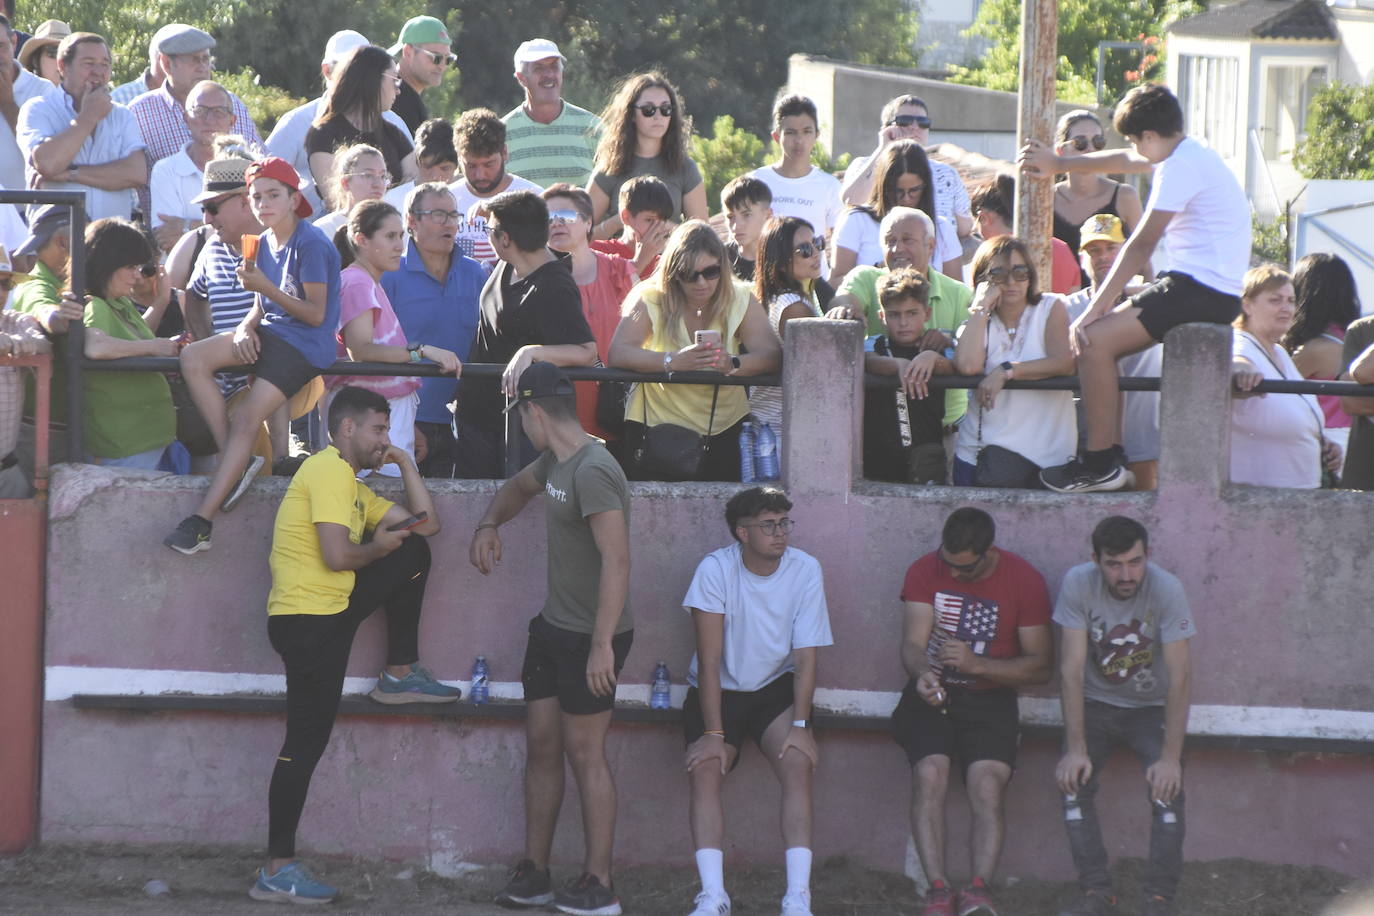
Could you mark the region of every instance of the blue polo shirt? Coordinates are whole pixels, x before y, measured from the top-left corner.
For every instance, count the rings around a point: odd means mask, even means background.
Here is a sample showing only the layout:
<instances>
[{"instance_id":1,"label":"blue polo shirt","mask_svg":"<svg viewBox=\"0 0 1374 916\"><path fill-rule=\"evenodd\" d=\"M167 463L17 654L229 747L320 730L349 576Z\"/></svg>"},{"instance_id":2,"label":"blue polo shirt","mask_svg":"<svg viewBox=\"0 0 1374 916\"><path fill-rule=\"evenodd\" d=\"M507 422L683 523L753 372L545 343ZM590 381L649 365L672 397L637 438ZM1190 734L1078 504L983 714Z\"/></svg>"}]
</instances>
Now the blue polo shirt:
<instances>
[{"instance_id":1,"label":"blue polo shirt","mask_svg":"<svg viewBox=\"0 0 1374 916\"><path fill-rule=\"evenodd\" d=\"M270 232L263 231L255 263L265 276L289 296L300 299L305 298L304 283L325 283L327 293L325 318L319 326L312 326L293 316L269 297L259 295L264 311L261 327L270 330L296 349L316 368L325 368L333 364L337 356L336 338L340 313L340 254L323 232L302 218L288 240L279 248L272 246Z\"/></svg>"},{"instance_id":2,"label":"blue polo shirt","mask_svg":"<svg viewBox=\"0 0 1374 916\"><path fill-rule=\"evenodd\" d=\"M472 347L478 321L480 293L486 278L486 271L478 262L461 254L456 245L445 282L441 284L428 273L412 238L398 270L383 274L381 282L408 340L451 350L462 360L466 360ZM418 421L449 424L454 417L446 405L456 397L458 379L446 377L425 377L419 390L420 400L417 416Z\"/></svg>"}]
</instances>

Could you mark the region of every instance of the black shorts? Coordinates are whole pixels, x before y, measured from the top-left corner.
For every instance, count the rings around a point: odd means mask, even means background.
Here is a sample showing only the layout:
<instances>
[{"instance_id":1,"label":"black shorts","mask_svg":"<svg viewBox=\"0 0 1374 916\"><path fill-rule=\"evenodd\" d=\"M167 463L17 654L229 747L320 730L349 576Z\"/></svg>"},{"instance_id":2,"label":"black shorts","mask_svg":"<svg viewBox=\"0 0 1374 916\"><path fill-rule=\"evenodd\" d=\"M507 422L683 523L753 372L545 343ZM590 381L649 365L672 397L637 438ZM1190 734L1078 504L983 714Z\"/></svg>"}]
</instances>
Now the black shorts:
<instances>
[{"instance_id":1,"label":"black shorts","mask_svg":"<svg viewBox=\"0 0 1374 916\"><path fill-rule=\"evenodd\" d=\"M759 746L768 727L793 705L793 673L787 672L758 690L749 692L721 690L721 718L725 742L740 751L746 737ZM706 733L698 688L690 687L683 705L684 742L689 745Z\"/></svg>"},{"instance_id":2,"label":"black shorts","mask_svg":"<svg viewBox=\"0 0 1374 916\"><path fill-rule=\"evenodd\" d=\"M258 334L260 349L258 360L250 368L254 375L271 383L283 393L288 400L322 371L310 363L301 352L268 329L259 327Z\"/></svg>"},{"instance_id":3,"label":"black shorts","mask_svg":"<svg viewBox=\"0 0 1374 916\"><path fill-rule=\"evenodd\" d=\"M586 671L591 645L592 635L568 630L550 624L541 614L531 619L528 629L529 637L521 674L525 702L530 702L557 696L561 712L574 715L588 715L608 711L614 707L614 694L603 697L593 695L586 684ZM619 675L629 651L633 637L633 629L614 635L612 642L615 675Z\"/></svg>"},{"instance_id":4,"label":"black shorts","mask_svg":"<svg viewBox=\"0 0 1374 916\"><path fill-rule=\"evenodd\" d=\"M1166 333L1179 325L1192 322L1200 322L1230 325L1240 312L1240 296L1226 294L1198 281L1188 274L1166 271L1153 283L1124 303L1141 309L1138 319L1154 340L1162 342Z\"/></svg>"},{"instance_id":5,"label":"black shorts","mask_svg":"<svg viewBox=\"0 0 1374 916\"><path fill-rule=\"evenodd\" d=\"M947 700L944 708L932 706L919 697L913 682L909 681L892 716L893 737L906 753L911 766L930 755L944 755L959 763L965 772L972 763L982 760L997 760L1014 767L1019 741L1019 716L1016 690L1009 688L972 690L955 686L946 688Z\"/></svg>"}]
</instances>

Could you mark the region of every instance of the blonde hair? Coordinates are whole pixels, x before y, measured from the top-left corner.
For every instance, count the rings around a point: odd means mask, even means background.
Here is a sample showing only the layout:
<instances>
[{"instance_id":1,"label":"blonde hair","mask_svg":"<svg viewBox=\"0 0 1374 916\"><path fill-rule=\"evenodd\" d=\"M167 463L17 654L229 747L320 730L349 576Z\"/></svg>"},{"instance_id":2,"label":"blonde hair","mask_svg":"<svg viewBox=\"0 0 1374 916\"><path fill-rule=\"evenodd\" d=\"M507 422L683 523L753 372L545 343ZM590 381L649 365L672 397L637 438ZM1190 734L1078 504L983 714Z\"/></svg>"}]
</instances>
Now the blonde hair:
<instances>
[{"instance_id":1,"label":"blonde hair","mask_svg":"<svg viewBox=\"0 0 1374 916\"><path fill-rule=\"evenodd\" d=\"M1251 300L1265 293L1279 289L1293 282L1292 277L1280 267L1272 263L1258 266L1247 271L1243 278L1242 301ZM1243 308L1232 324L1236 329L1245 329L1247 316Z\"/></svg>"},{"instance_id":2,"label":"blonde hair","mask_svg":"<svg viewBox=\"0 0 1374 916\"><path fill-rule=\"evenodd\" d=\"M723 242L705 220L690 220L677 227L668 239L658 265L649 283L661 293L662 332L665 339L673 339L682 346L690 345L683 320L687 307L685 294L682 288L682 277L694 271L697 257L704 254L716 258L722 272L711 298L701 313L703 327L711 327L725 311L734 293L733 277Z\"/></svg>"},{"instance_id":3,"label":"blonde hair","mask_svg":"<svg viewBox=\"0 0 1374 916\"><path fill-rule=\"evenodd\" d=\"M335 204L335 209L350 210L358 201L353 199L345 184L346 178L354 169L362 158L368 155L376 156L382 162L384 171L388 171L383 154L374 146L359 143L340 149L335 152L331 170L323 189L327 198Z\"/></svg>"}]
</instances>

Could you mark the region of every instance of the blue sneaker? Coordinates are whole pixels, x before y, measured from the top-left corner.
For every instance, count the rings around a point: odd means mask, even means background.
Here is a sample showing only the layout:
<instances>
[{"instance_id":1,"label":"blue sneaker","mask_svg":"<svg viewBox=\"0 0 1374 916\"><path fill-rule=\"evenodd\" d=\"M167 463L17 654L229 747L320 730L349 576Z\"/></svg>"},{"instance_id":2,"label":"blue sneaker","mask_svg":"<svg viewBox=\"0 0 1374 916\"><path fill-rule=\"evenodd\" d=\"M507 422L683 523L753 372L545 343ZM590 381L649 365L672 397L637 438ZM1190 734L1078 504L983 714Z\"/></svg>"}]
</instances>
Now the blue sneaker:
<instances>
[{"instance_id":1,"label":"blue sneaker","mask_svg":"<svg viewBox=\"0 0 1374 916\"><path fill-rule=\"evenodd\" d=\"M394 677L384 670L380 674L376 685L369 695L377 702L389 705L399 705L413 703L447 703L457 701L461 695L460 689L440 683L427 669L417 663L412 665L410 673L399 679Z\"/></svg>"},{"instance_id":2,"label":"blue sneaker","mask_svg":"<svg viewBox=\"0 0 1374 916\"><path fill-rule=\"evenodd\" d=\"M259 869L255 883L248 893L255 900L270 902L285 902L307 905L331 903L337 893L337 889L317 880L301 862L291 862L278 870L274 875L268 876L265 869Z\"/></svg>"}]
</instances>

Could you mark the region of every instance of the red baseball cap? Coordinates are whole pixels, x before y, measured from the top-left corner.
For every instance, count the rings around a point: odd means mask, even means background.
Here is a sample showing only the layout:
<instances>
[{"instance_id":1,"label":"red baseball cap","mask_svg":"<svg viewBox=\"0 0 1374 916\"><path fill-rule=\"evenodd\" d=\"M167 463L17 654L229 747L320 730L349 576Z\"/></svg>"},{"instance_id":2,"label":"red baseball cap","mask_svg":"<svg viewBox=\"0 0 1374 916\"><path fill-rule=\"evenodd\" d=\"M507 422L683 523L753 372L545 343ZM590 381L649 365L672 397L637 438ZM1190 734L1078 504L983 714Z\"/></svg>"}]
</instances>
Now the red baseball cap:
<instances>
[{"instance_id":1,"label":"red baseball cap","mask_svg":"<svg viewBox=\"0 0 1374 916\"><path fill-rule=\"evenodd\" d=\"M244 178L246 184L251 185L257 178L270 178L279 181L297 192L301 190L301 179L294 167L284 159L277 157L269 157L253 162L246 170ZM298 200L295 213L301 219L307 218L313 213L313 208L304 195L298 193Z\"/></svg>"}]
</instances>

